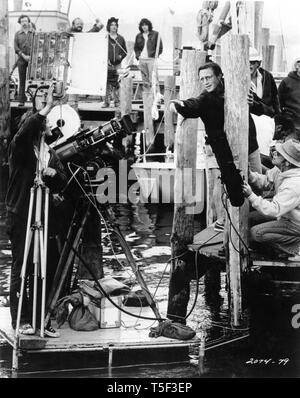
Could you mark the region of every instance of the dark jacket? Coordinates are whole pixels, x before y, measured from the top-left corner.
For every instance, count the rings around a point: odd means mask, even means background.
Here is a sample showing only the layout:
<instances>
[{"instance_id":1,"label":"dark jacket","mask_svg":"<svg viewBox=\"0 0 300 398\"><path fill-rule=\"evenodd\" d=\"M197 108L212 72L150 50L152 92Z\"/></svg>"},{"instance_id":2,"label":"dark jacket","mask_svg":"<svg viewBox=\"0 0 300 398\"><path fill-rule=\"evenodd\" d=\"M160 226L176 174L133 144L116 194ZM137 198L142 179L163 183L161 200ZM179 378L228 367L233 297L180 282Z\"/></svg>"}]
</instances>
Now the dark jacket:
<instances>
[{"instance_id":1,"label":"dark jacket","mask_svg":"<svg viewBox=\"0 0 300 398\"><path fill-rule=\"evenodd\" d=\"M108 49L108 59L111 65L119 65L125 57L126 57L127 53L126 43L124 37L118 34L116 39L111 38L109 34Z\"/></svg>"},{"instance_id":2,"label":"dark jacket","mask_svg":"<svg viewBox=\"0 0 300 398\"><path fill-rule=\"evenodd\" d=\"M32 44L34 35L34 31L31 29L26 33L21 29L15 33L14 40L14 46L15 52L18 56L19 54L19 59L25 62L26 62L21 56L21 52L25 55L30 55L31 53Z\"/></svg>"},{"instance_id":3,"label":"dark jacket","mask_svg":"<svg viewBox=\"0 0 300 398\"><path fill-rule=\"evenodd\" d=\"M151 30L148 35L147 46L148 57L151 58L155 58L156 53L157 43L159 34L157 31ZM137 60L139 58L144 47L145 41L145 40L142 33L138 33L135 39L134 49ZM157 57L161 54L163 50L163 46L161 38L160 39L160 40L158 52Z\"/></svg>"},{"instance_id":4,"label":"dark jacket","mask_svg":"<svg viewBox=\"0 0 300 398\"><path fill-rule=\"evenodd\" d=\"M35 173L37 161L34 151L34 143L36 142L45 121L45 117L37 113L28 118L23 124L15 135L9 146L9 175L8 188L6 198L6 202L7 210L20 216L26 218L28 213L30 190L34 183ZM54 151L50 148L50 158L48 166L56 170L57 174L52 178L48 178L45 182L52 193L57 193L65 186L67 179L63 166Z\"/></svg>"},{"instance_id":5,"label":"dark jacket","mask_svg":"<svg viewBox=\"0 0 300 398\"><path fill-rule=\"evenodd\" d=\"M178 112L185 118L195 118L200 117L204 124L207 137L207 143L211 145L212 141L216 141L227 136L226 135L224 129L224 89L222 84L219 84L217 88L212 92L208 92L205 90L196 98L191 98L184 101L184 108L176 104L175 106ZM249 112L249 154L258 149L258 145L256 135L256 131L254 123Z\"/></svg>"},{"instance_id":6,"label":"dark jacket","mask_svg":"<svg viewBox=\"0 0 300 398\"><path fill-rule=\"evenodd\" d=\"M270 117L274 117L275 115L280 113L280 109L279 102L277 87L274 79L272 74L262 68L258 69L262 76L263 95L262 98L257 97L257 95L254 95L254 104L250 108L250 112L255 114L259 116L262 115L266 115Z\"/></svg>"},{"instance_id":7,"label":"dark jacket","mask_svg":"<svg viewBox=\"0 0 300 398\"><path fill-rule=\"evenodd\" d=\"M278 89L279 95L280 105L283 112L286 111L292 115L295 125L298 129L300 126L300 78L295 71L289 73L287 77L282 80L280 84Z\"/></svg>"}]
</instances>

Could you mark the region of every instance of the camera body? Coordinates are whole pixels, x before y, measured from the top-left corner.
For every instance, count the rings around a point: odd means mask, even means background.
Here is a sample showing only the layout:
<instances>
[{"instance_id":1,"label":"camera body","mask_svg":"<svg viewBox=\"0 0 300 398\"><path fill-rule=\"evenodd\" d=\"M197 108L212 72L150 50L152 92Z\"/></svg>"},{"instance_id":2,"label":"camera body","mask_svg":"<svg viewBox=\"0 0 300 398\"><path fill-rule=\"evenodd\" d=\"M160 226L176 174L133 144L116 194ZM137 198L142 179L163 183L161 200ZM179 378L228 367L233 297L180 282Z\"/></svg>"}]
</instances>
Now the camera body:
<instances>
[{"instance_id":1,"label":"camera body","mask_svg":"<svg viewBox=\"0 0 300 398\"><path fill-rule=\"evenodd\" d=\"M101 150L101 146L107 142L111 141L116 137L122 138L133 133L133 125L129 115L125 115L119 120L115 118L93 130L86 129L81 131L60 144L53 147L60 160L64 162L78 155L82 158L84 157L89 160L98 155Z\"/></svg>"}]
</instances>

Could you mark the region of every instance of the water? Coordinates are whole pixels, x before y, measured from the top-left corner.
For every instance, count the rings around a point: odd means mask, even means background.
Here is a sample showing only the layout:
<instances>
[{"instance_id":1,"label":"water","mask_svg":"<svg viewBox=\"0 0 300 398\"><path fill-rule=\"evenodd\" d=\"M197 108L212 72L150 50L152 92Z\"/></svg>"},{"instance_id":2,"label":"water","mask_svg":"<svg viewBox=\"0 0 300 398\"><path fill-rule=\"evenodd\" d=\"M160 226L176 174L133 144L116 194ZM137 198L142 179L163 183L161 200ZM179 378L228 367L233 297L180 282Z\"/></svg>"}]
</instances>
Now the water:
<instances>
[{"instance_id":1,"label":"water","mask_svg":"<svg viewBox=\"0 0 300 398\"><path fill-rule=\"evenodd\" d=\"M151 358L155 365L146 365L145 354L148 360L152 353L135 355L134 360L128 362L128 354L120 353L113 354L115 367L108 371L106 358L99 362L99 354L96 359L92 355L74 354L66 355L60 360L59 354L51 355L38 355L22 358L23 366L18 377L52 377L101 378L105 377L176 378L222 377L226 378L239 377L299 377L299 364L295 359L298 348L283 348L274 354L276 363L271 365L253 364L251 358L260 358L261 351L254 349L252 338L243 338L249 334L249 329L232 330L229 319L225 272L219 274L213 271L199 281L199 292L194 310L188 320L188 324L199 332L204 324L206 328L206 351L203 365L201 369L197 366L196 356L197 352L190 351L187 357L187 352L174 354L170 364L163 363L170 353ZM167 264L171 254L170 245L170 237L173 218L173 205L146 204L126 205L114 206L114 211L121 230L129 244L137 262L140 266L150 291L155 295L160 311L164 316L166 311L169 277L169 268ZM109 238L104 229L103 234L103 250L105 274L118 275L131 277L132 273L126 262L125 256L117 244L112 251ZM1 214L0 239L0 305L7 305L8 282L10 266L10 253L4 230L4 216L2 208ZM0 347L0 377L11 377L11 349L2 343ZM189 308L194 304L196 282L192 281ZM201 219L197 216L195 222L195 233L201 229ZM277 363L282 358L290 358L285 365ZM132 325L138 325L138 321L132 319ZM74 364L80 364L80 369L74 369ZM262 337L264 332L260 331Z\"/></svg>"}]
</instances>

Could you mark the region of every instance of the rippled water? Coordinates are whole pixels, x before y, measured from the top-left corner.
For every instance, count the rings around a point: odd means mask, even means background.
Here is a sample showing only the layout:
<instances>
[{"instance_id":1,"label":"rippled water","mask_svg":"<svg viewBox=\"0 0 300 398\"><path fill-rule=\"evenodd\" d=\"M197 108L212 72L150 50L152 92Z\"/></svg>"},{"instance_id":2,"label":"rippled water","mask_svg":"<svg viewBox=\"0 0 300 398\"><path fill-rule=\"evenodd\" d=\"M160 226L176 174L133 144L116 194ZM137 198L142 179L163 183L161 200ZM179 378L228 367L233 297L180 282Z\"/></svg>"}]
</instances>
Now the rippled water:
<instances>
[{"instance_id":1,"label":"rippled water","mask_svg":"<svg viewBox=\"0 0 300 398\"><path fill-rule=\"evenodd\" d=\"M196 353L190 352L190 356L174 355L173 364L157 364L165 358L151 358L157 365L145 365L146 361L142 354L135 357L128 366L128 354L125 362L121 354L116 355L116 365L109 374L104 360L102 364L96 363L89 357L85 358L82 354L76 363L81 365L79 370L74 370L77 356L73 354L61 364L57 360L57 356L53 359L47 355L47 359L42 354L34 359L36 370L32 368L32 363L28 361L19 377L26 377L141 377L149 378L156 377L257 377L277 373L274 369L261 369L245 365L251 354L248 338L225 345L222 344L247 334L248 330L232 331L228 315L228 301L225 286L225 272L220 274L212 273L202 278L199 283L199 293L195 307L188 321L189 325L198 330L203 322L207 324L206 353L203 368L199 371L194 357ZM167 263L170 258L170 239L173 217L173 205L144 204L134 205L115 205L114 211L121 230L129 244L137 262L141 268L146 281L150 290L155 296L161 313L165 315L166 311L169 277L169 268ZM132 277L132 272L121 249L116 244L112 252L109 237L103 229L103 255L105 274L118 275ZM3 227L4 219L2 215L0 228L1 232L0 305L7 305L6 296L8 289L8 281L10 265L10 253ZM11 350L3 343L0 347L0 377L10 377L11 357ZM194 304L196 282L192 280L189 308ZM195 222L195 233L200 230L200 221L198 217ZM281 368L279 374L281 375L288 370ZM137 321L133 319L132 324L138 325ZM188 361L181 362L183 357ZM289 374L294 372L293 366Z\"/></svg>"}]
</instances>

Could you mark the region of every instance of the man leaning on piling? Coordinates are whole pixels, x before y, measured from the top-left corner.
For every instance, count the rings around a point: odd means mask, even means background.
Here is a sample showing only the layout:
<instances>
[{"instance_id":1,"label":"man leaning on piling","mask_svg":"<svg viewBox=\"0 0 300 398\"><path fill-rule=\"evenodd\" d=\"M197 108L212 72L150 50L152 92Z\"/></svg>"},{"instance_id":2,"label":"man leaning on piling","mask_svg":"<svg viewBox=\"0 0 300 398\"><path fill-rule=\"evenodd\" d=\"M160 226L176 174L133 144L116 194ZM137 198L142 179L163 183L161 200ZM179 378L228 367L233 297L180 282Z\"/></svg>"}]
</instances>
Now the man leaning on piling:
<instances>
[{"instance_id":1,"label":"man leaning on piling","mask_svg":"<svg viewBox=\"0 0 300 398\"><path fill-rule=\"evenodd\" d=\"M222 179L230 184L230 180L233 179L232 170L233 159L224 128L224 85L223 76L221 68L217 63L209 62L199 68L199 78L204 88L202 92L198 97L185 100L172 100L170 107L171 111L179 113L185 118L201 118L205 126L207 153L211 149L207 146L210 145L214 153L216 160L221 172ZM250 169L261 173L261 165L260 154L257 141L255 125L249 112L249 136L248 140L249 150L249 163ZM224 210L220 216L219 214L215 226L215 231L221 231L224 229L225 217Z\"/></svg>"}]
</instances>

